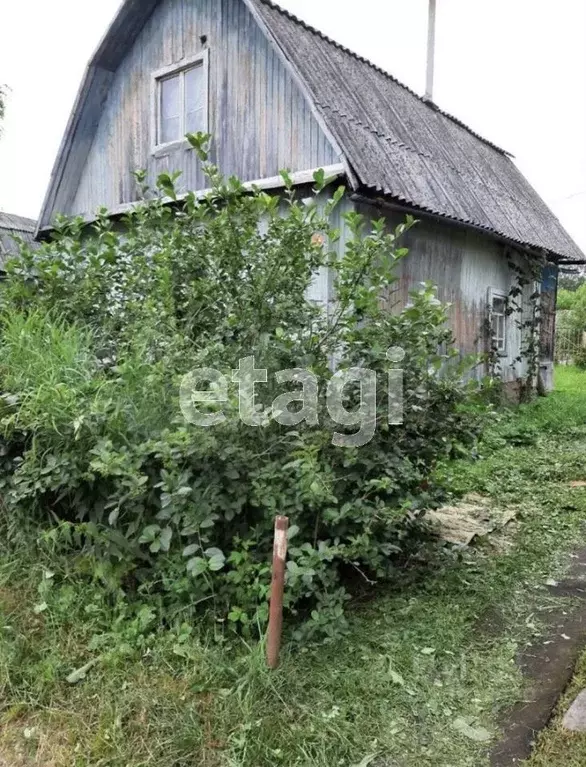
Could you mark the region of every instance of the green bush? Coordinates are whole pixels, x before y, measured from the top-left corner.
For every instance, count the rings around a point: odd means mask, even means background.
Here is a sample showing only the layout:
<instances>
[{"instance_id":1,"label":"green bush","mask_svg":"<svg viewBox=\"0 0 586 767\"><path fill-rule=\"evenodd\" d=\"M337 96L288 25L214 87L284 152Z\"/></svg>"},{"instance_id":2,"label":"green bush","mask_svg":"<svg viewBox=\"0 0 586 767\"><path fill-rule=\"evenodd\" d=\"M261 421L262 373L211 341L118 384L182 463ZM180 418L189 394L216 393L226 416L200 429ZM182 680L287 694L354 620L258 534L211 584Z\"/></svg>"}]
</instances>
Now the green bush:
<instances>
[{"instance_id":1,"label":"green bush","mask_svg":"<svg viewBox=\"0 0 586 767\"><path fill-rule=\"evenodd\" d=\"M586 332L586 285L582 285L574 291L560 290L558 296L558 310L569 310L565 322L574 332L579 333Z\"/></svg>"},{"instance_id":2,"label":"green bush","mask_svg":"<svg viewBox=\"0 0 586 767\"><path fill-rule=\"evenodd\" d=\"M577 291L575 290L571 291L567 289L561 289L558 291L557 304L557 309L561 311L562 310L569 310L573 309L576 303L577 297Z\"/></svg>"},{"instance_id":3,"label":"green bush","mask_svg":"<svg viewBox=\"0 0 586 767\"><path fill-rule=\"evenodd\" d=\"M102 211L90 234L81 220L59 220L53 239L34 252L26 249L8 265L8 276L0 288L1 327L0 346L0 485L8 534L16 537L33 524L42 525L44 544L71 552L71 562L118 590L152 600L167 616L205 611L248 632L266 621L274 516L286 514L291 522L286 608L309 617L300 630L306 637L343 630L349 573L367 581L388 578L412 550L418 512L430 501L427 479L438 459L467 453L477 434L478 416L470 406L472 385L462 384L461 371L447 363L455 354L445 308L429 284L412 295L410 305L398 313L387 310L380 296L393 290L396 264L408 255L398 242L412 220L388 234L382 220L369 227L358 213L345 216L350 233L342 259L333 251L339 235L329 221L344 192L323 203L324 173L315 174L315 201L300 200L285 173L286 200L244 188L236 179L225 180L207 161L204 136L190 137L209 177L212 192L202 200L191 194L177 202L173 176L162 174L155 194L144 187L144 173L136 174L146 200L119 225ZM370 368L384 384L391 366L386 351L396 345L404 350L405 423L389 427L386 386L378 386L376 431L365 447L343 448L332 445L332 434L357 430L334 424L323 397L333 369ZM250 355L269 372L268 384L259 387L258 412L267 416L264 428L245 426L238 418L238 401L233 388L222 407L227 420L212 429L189 424L182 415L178 395L183 376L193 369L212 367L227 374ZM270 409L276 395L283 392L272 373L298 367L313 372L323 384L319 396L319 425L302 422L293 429L279 424ZM315 271L330 265L335 276L336 301L328 313L305 297ZM358 404L358 391L346 391L348 408Z\"/></svg>"},{"instance_id":4,"label":"green bush","mask_svg":"<svg viewBox=\"0 0 586 767\"><path fill-rule=\"evenodd\" d=\"M582 346L575 351L573 357L573 363L579 368L586 371L586 347Z\"/></svg>"}]
</instances>

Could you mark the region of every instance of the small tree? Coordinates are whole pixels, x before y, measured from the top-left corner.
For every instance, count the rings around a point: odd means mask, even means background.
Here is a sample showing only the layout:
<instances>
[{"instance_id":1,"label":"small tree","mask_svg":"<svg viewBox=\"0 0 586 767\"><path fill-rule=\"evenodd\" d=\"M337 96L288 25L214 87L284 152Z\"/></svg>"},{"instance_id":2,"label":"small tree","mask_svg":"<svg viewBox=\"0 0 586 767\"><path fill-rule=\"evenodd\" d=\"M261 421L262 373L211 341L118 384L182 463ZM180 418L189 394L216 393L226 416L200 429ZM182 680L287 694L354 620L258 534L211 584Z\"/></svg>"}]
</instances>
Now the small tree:
<instances>
[{"instance_id":1,"label":"small tree","mask_svg":"<svg viewBox=\"0 0 586 767\"><path fill-rule=\"evenodd\" d=\"M387 578L410 553L417 516L429 501L428 479L437 460L467 452L478 426L467 408L470 390L446 364L454 354L446 311L430 284L420 288L403 311L388 312L380 297L394 290L396 265L408 255L400 242L412 219L390 234L381 220L371 226L356 212L345 216L350 235L341 259L333 248L339 237L329 218L345 192L341 187L326 204L319 201L327 183L323 171L315 174L315 202L300 199L284 172L285 198L247 189L236 179L226 179L207 161L206 136L191 137L213 190L201 200L193 193L178 201L172 174L160 175L155 195L145 185L145 173L136 174L146 200L124 219L122 230L103 210L88 237L82 220L59 220L53 240L34 252L25 248L7 267L8 277L0 287L3 314L0 356L0 432L4 440L4 467L0 484L13 534L19 534L32 515L45 526L57 520L47 534L53 541L82 551L121 583L159 596L159 604L185 610L202 606L246 629L266 619L274 515L291 517L291 545L287 589L287 609L309 615L306 633L331 633L343 626L348 574L370 581ZM181 413L179 392L186 373L211 367L219 372L204 413L218 422L214 429L187 422ZM269 373L254 407L244 413L230 378L251 357ZM337 395L347 420L338 424L325 398L342 373L359 368L380 384L366 408L358 378ZM334 275L336 297L328 312L306 298L315 271L329 267ZM389 424L388 380L403 380L405 420L395 425ZM312 413L299 419L302 370L319 384ZM368 441L358 448L351 440L358 428L367 430ZM278 382L277 371L293 373Z\"/></svg>"},{"instance_id":2,"label":"small tree","mask_svg":"<svg viewBox=\"0 0 586 767\"><path fill-rule=\"evenodd\" d=\"M570 271L561 271L559 276L558 285L560 292L574 292L586 283L586 275L583 267L578 267Z\"/></svg>"}]
</instances>

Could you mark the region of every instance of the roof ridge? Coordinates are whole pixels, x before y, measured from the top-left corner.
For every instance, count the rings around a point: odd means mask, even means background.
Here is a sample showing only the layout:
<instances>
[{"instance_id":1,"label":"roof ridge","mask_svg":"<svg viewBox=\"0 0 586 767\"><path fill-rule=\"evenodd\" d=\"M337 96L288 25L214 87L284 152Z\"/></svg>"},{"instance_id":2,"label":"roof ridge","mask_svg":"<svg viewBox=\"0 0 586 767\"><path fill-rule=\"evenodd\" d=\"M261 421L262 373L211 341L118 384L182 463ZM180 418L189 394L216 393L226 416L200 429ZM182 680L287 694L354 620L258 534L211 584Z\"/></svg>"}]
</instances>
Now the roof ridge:
<instances>
[{"instance_id":1,"label":"roof ridge","mask_svg":"<svg viewBox=\"0 0 586 767\"><path fill-rule=\"evenodd\" d=\"M461 120L438 106L435 102L428 100L406 85L391 73L360 54L345 46L283 7L271 0L258 0L258 2L270 7L342 51L375 70L397 84L416 98L427 107L436 111L499 153L513 158L514 155L478 133Z\"/></svg>"}]
</instances>

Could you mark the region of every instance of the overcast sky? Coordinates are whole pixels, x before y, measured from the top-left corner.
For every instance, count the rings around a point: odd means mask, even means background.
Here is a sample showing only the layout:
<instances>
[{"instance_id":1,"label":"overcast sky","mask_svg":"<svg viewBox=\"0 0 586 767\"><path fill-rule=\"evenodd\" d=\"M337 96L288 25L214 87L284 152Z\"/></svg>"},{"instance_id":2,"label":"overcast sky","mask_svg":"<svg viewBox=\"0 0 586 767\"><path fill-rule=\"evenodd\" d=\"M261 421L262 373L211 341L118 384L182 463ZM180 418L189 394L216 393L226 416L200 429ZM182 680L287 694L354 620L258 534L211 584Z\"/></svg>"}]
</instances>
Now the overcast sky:
<instances>
[{"instance_id":1,"label":"overcast sky","mask_svg":"<svg viewBox=\"0 0 586 767\"><path fill-rule=\"evenodd\" d=\"M438 39L435 102L516 156L518 165L586 252L586 0L438 0ZM34 217L38 215L56 152L86 63L117 8L119 0L24 0L20 2L0 1L0 81L10 87L4 133L0 141L0 210ZM425 83L427 0L281 0L281 4L351 48L382 66L418 92L423 92Z\"/></svg>"}]
</instances>

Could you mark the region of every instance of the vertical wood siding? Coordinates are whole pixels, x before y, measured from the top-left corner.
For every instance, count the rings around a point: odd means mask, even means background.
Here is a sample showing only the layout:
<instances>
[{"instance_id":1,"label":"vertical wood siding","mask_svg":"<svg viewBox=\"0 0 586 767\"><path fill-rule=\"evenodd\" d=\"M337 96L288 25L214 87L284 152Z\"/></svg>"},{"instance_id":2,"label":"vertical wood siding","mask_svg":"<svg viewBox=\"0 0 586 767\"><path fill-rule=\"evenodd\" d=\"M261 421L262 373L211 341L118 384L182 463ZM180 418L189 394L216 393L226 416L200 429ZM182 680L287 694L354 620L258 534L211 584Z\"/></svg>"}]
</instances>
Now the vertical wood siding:
<instances>
[{"instance_id":1,"label":"vertical wood siding","mask_svg":"<svg viewBox=\"0 0 586 767\"><path fill-rule=\"evenodd\" d=\"M388 298L389 308L403 307L408 303L410 292L421 288L421 283L429 281L438 286L438 297L442 301L450 304L450 324L461 356L487 353L486 324L488 317L488 289L506 294L517 284L517 278L509 266L504 245L488 236L428 219L423 219L404 237L403 246L409 248L409 254L398 269L399 282ZM526 373L526 364L517 362L523 347L522 332L518 326L519 315L512 315L507 322L507 356L501 360L503 381L512 383ZM358 210L370 218L381 218L381 212L369 206L361 205ZM389 228L394 228L405 219L399 214L386 215ZM523 297L524 312L532 310L529 299L533 289L529 285ZM486 374L486 366L481 366L474 372L480 377Z\"/></svg>"},{"instance_id":2,"label":"vertical wood siding","mask_svg":"<svg viewBox=\"0 0 586 767\"><path fill-rule=\"evenodd\" d=\"M202 51L201 36L206 35L210 59L209 105L210 131L214 137L212 158L227 175L235 174L245 181L275 176L283 167L294 171L335 164L339 159L315 120L307 103L280 59L241 0L165 0L157 9L113 77L96 133L76 191L64 212L72 214L91 214L100 206L111 208L137 200L133 170L147 169L151 183L162 170L182 170L183 176L179 183L182 191L207 187L194 154L183 147L153 156L151 103L152 73L166 66L180 63Z\"/></svg>"}]
</instances>

